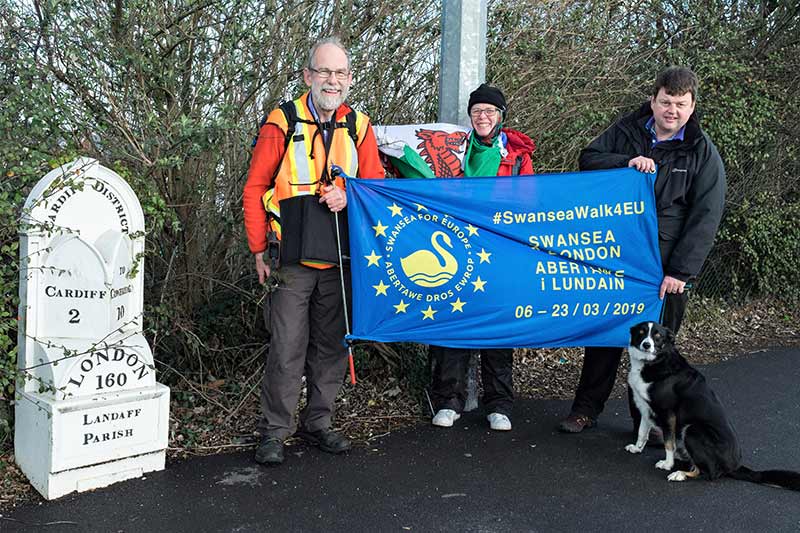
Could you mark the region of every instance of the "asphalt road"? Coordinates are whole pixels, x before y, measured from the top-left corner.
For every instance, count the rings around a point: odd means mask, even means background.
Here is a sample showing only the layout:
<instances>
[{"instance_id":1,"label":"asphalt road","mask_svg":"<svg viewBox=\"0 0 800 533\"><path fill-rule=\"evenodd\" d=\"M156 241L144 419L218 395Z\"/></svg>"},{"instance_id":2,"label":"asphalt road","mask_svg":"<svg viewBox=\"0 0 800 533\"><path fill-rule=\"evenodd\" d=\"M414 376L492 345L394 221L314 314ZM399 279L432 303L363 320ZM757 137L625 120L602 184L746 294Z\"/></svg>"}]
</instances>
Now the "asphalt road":
<instances>
[{"instance_id":1,"label":"asphalt road","mask_svg":"<svg viewBox=\"0 0 800 533\"><path fill-rule=\"evenodd\" d=\"M169 463L166 470L89 493L68 495L56 501L26 504L0 517L0 531L136 532L141 531L243 532L260 531L453 531L476 532L527 531L800 531L800 493L733 480L666 482L666 473L653 467L664 451L654 447L635 457L622 449L632 439L626 403L611 402L597 427L574 436L556 433L554 424L569 410L569 402L520 400L515 405L514 430L508 433L491 433L481 412L468 413L450 429L435 428L426 424L393 433L367 447L358 447L345 456L332 456L301 444L289 447L286 462L280 467L264 468L252 462L252 452L197 458ZM743 357L702 369L727 408L741 439L747 465L756 469L781 468L800 471L800 374L798 349L777 349Z\"/></svg>"}]
</instances>

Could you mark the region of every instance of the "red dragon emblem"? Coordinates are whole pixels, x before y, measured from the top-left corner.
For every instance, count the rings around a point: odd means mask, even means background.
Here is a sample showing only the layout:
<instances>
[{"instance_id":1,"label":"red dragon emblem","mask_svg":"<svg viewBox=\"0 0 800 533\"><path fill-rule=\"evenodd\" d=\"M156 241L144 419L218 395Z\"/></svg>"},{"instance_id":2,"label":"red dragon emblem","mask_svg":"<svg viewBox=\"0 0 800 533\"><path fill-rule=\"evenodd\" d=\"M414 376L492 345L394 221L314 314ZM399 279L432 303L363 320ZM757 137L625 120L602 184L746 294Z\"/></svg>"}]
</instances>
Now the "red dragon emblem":
<instances>
[{"instance_id":1,"label":"red dragon emblem","mask_svg":"<svg viewBox=\"0 0 800 533\"><path fill-rule=\"evenodd\" d=\"M450 177L459 176L463 173L460 161L456 154L463 153L462 145L466 137L466 133L461 131L449 133L445 131L438 130L420 129L415 132L416 136L422 141L417 147L420 155L432 169L436 177Z\"/></svg>"}]
</instances>

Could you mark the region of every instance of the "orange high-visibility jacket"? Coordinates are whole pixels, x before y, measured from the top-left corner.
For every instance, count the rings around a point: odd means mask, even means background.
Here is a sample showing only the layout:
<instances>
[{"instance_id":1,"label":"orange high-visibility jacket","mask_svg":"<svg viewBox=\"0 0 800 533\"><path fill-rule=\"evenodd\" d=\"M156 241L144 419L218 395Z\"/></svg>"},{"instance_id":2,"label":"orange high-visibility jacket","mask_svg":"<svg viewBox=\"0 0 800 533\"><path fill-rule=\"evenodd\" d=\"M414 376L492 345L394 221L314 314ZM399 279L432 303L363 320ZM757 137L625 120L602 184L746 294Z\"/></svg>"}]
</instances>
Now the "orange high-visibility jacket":
<instances>
[{"instance_id":1,"label":"orange high-visibility jacket","mask_svg":"<svg viewBox=\"0 0 800 533\"><path fill-rule=\"evenodd\" d=\"M271 112L262 126L254 149L243 197L244 217L250 250L254 253L263 252L267 246L266 236L268 229L265 205L270 207L273 228L280 237L279 216L279 201L295 196L315 194L324 170L335 164L341 167L347 175L368 178L384 178L384 171L379 158L376 141L368 117L362 113L356 112L355 127L357 142L353 143L345 119L352 109L344 103L335 113L335 126L331 132L330 148L326 158L323 133L313 118L307 102L308 92L293 102L299 120L295 125L294 132L288 132L287 118L279 107ZM336 185L344 189L344 181L337 177Z\"/></svg>"}]
</instances>

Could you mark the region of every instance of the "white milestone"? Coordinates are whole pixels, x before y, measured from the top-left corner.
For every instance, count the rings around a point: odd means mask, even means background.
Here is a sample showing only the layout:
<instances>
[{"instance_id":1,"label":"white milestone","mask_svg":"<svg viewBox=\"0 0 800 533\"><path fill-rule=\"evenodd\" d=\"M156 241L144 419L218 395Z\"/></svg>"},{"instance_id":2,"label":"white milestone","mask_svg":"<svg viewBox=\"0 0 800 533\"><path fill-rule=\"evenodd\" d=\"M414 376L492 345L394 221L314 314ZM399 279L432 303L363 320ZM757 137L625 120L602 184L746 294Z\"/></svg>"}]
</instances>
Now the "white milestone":
<instances>
[{"instance_id":1,"label":"white milestone","mask_svg":"<svg viewBox=\"0 0 800 533\"><path fill-rule=\"evenodd\" d=\"M91 159L82 158L51 171L32 189L23 209L20 233L20 292L18 358L21 377L16 404L15 458L32 485L49 500L74 492L98 488L164 468L169 418L169 388L156 382L152 352L142 332L144 251L144 215L134 191L120 176Z\"/></svg>"}]
</instances>

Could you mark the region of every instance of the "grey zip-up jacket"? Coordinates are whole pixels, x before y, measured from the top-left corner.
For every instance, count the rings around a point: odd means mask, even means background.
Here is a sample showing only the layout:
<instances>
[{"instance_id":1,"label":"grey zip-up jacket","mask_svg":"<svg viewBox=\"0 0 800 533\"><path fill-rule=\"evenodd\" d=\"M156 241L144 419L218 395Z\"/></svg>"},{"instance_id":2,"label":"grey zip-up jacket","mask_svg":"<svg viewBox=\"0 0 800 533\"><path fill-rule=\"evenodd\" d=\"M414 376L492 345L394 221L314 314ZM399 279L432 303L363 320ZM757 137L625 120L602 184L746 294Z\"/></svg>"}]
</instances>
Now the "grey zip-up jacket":
<instances>
[{"instance_id":1,"label":"grey zip-up jacket","mask_svg":"<svg viewBox=\"0 0 800 533\"><path fill-rule=\"evenodd\" d=\"M684 139L662 142L652 146L651 135L645 125L652 116L651 104L646 101L639 110L620 119L591 142L581 153L579 159L579 170L595 170L627 167L629 160L641 155L653 159L658 167L655 187L660 249L664 274L686 281L697 276L712 247L724 208L726 187L725 170L720 156L714 144L700 126L694 112L685 126Z\"/></svg>"}]
</instances>

